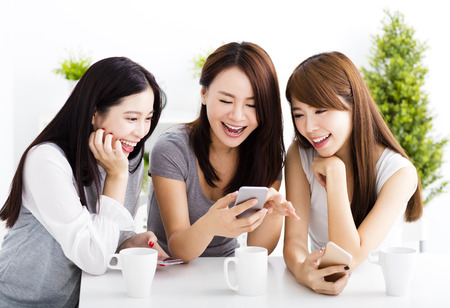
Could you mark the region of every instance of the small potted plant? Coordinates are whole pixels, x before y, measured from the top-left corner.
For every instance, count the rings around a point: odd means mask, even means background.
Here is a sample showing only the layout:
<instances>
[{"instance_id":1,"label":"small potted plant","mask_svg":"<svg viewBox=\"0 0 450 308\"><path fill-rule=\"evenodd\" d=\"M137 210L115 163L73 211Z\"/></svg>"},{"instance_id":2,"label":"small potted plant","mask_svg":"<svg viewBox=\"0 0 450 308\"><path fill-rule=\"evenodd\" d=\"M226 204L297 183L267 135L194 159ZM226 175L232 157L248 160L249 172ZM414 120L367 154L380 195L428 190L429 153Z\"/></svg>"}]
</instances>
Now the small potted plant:
<instances>
[{"instance_id":1,"label":"small potted plant","mask_svg":"<svg viewBox=\"0 0 450 308\"><path fill-rule=\"evenodd\" d=\"M55 74L63 76L67 80L68 80L70 84L70 88L72 89L76 83L83 75L91 65L92 59L90 56L85 55L80 51L77 55L73 52L69 52L68 58L61 59L59 63L59 67L54 70Z\"/></svg>"}]
</instances>

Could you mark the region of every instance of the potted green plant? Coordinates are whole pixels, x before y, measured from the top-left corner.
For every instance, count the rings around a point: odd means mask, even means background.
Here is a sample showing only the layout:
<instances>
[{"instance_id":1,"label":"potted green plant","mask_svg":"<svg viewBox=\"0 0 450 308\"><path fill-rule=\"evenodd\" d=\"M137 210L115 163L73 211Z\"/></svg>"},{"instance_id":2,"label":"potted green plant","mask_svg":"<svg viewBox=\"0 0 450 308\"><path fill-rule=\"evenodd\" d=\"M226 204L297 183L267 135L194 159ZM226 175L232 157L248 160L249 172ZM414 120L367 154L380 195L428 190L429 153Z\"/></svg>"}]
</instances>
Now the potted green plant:
<instances>
[{"instance_id":1,"label":"potted green plant","mask_svg":"<svg viewBox=\"0 0 450 308\"><path fill-rule=\"evenodd\" d=\"M441 168L443 161L443 151L449 139L443 138L439 140L433 132L433 115L430 111L428 96L423 87L428 70L422 62L428 46L414 37L415 29L405 24L403 14L396 12L392 14L385 9L386 16L383 22L383 34L373 37L373 46L370 53L369 60L370 67L361 69L364 78L385 120L404 149L411 159L417 170L421 180L425 205L435 197L444 192L449 182L442 179Z\"/></svg>"},{"instance_id":2,"label":"potted green plant","mask_svg":"<svg viewBox=\"0 0 450 308\"><path fill-rule=\"evenodd\" d=\"M90 66L92 62L92 58L84 54L80 51L77 55L73 52L69 52L68 58L64 58L59 61L59 66L53 71L58 75L62 76L69 81L71 89L79 79L80 79Z\"/></svg>"}]
</instances>

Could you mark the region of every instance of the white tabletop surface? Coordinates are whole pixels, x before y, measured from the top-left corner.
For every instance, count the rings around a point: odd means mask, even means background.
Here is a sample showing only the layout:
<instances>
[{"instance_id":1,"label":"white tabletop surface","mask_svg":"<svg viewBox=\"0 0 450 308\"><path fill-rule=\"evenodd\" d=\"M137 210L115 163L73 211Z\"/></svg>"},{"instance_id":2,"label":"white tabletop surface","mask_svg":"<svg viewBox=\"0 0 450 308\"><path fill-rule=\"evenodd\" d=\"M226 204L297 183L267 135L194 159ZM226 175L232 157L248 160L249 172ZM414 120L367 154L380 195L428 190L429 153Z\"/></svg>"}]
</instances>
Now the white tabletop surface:
<instances>
[{"instance_id":1,"label":"white tabletop surface","mask_svg":"<svg viewBox=\"0 0 450 308\"><path fill-rule=\"evenodd\" d=\"M411 294L407 297L394 297L386 295L384 281L381 268L377 265L365 262L351 274L348 284L343 292L337 296L320 295L298 284L286 267L282 257L269 257L268 274L268 291L266 295L255 297L248 297L238 295L228 288L225 282L223 272L223 264L224 258L199 258L187 264L171 266L157 269L153 283L151 297L143 299L130 298L126 295L124 281L120 271L108 270L106 274L101 276L93 276L83 272L80 297L80 308L97 307L209 307L217 308L224 307L342 307L348 308L387 307L450 307L449 301L450 289L450 254L426 254L419 254L418 261L411 288Z\"/></svg>"}]
</instances>

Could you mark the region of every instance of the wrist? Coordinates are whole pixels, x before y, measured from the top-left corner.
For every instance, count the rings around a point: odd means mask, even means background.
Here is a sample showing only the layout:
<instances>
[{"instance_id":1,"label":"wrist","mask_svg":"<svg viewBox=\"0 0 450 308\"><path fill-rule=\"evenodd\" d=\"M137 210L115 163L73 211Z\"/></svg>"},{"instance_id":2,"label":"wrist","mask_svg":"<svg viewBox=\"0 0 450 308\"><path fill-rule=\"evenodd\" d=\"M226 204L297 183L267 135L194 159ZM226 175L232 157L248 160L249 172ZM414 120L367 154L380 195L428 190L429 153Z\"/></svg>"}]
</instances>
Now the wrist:
<instances>
[{"instance_id":1,"label":"wrist","mask_svg":"<svg viewBox=\"0 0 450 308\"><path fill-rule=\"evenodd\" d=\"M111 173L107 173L105 179L108 179L114 181L123 181L123 180L127 181L128 179L128 171L126 172L121 172Z\"/></svg>"},{"instance_id":2,"label":"wrist","mask_svg":"<svg viewBox=\"0 0 450 308\"><path fill-rule=\"evenodd\" d=\"M215 233L213 229L213 225L209 223L208 214L207 212L206 214L201 217L195 222L193 226L195 226L200 234L204 234L212 239L215 235Z\"/></svg>"}]
</instances>

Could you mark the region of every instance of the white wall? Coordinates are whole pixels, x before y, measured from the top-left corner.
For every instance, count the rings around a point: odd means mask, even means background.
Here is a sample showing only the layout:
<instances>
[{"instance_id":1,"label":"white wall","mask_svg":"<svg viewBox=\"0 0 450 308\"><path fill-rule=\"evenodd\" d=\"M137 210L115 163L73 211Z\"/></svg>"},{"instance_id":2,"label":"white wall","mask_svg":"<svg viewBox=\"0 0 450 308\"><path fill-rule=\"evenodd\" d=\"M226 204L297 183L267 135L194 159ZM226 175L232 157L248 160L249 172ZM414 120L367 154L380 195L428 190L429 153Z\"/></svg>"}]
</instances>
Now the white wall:
<instances>
[{"instance_id":1,"label":"white wall","mask_svg":"<svg viewBox=\"0 0 450 308\"><path fill-rule=\"evenodd\" d=\"M103 0L32 0L10 1L4 14L11 30L11 41L0 52L13 55L13 83L12 104L7 104L11 99L6 99L6 114L13 112L13 123L4 118L0 122L9 143L8 134L13 133L13 147L5 147L1 156L6 155L6 163L13 152L15 165L22 152L38 133L40 115L54 115L63 104L68 94L67 83L52 72L61 57L66 55L65 50L80 47L86 52L90 52L95 61L108 56L124 55L140 63L153 72L168 95L168 105L162 117L194 118L197 113L199 104L199 87L190 70L192 58L199 53L230 41L250 41L259 44L271 55L278 72L282 97L287 79L295 66L307 57L319 52L337 50L347 54L358 66L367 65L367 57L371 43L371 36L381 32L381 21L384 15L383 9L398 10L405 14L406 22L416 29L417 38L428 43L431 48L426 55L425 63L429 69L429 76L425 86L436 114L435 127L437 133L449 135L450 123L447 119L450 110L447 93L450 65L448 58L448 33L450 22L440 1L377 0L373 1L345 0L299 1L234 0L222 1L199 0L195 1ZM283 98L287 146L292 136L292 126L286 102ZM448 193L437 200L439 204L430 206L445 210L450 207L450 198ZM10 175L8 170L1 178L1 193L5 188L5 174ZM448 149L445 154L446 162L450 161L450 154ZM449 162L443 167L449 171ZM2 91L2 114L4 104ZM2 171L5 164L2 158Z\"/></svg>"},{"instance_id":2,"label":"white wall","mask_svg":"<svg viewBox=\"0 0 450 308\"><path fill-rule=\"evenodd\" d=\"M10 34L8 22L10 21L8 14L10 7L8 4L2 2L0 5L0 42L2 42L0 49L0 65L1 69L0 78L0 113L1 111L0 129L2 137L0 156L0 207L6 198L13 172L14 166L13 151L14 147L13 138L13 90L12 70L13 66L12 61L12 49L6 46L10 46L12 40Z\"/></svg>"}]
</instances>

